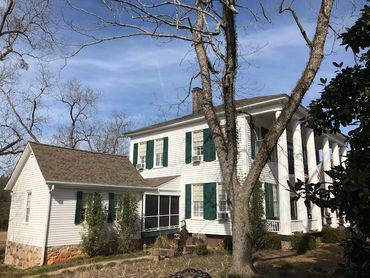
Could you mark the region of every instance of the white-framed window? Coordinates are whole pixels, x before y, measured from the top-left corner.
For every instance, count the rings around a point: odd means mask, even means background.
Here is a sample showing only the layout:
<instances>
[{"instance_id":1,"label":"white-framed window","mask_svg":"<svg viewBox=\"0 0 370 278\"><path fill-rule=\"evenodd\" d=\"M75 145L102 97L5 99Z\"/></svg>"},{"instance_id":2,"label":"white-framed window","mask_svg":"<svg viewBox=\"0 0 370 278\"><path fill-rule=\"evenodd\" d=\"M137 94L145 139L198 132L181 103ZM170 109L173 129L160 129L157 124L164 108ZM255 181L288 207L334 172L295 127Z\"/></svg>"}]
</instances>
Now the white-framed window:
<instances>
[{"instance_id":1,"label":"white-framed window","mask_svg":"<svg viewBox=\"0 0 370 278\"><path fill-rule=\"evenodd\" d=\"M146 142L142 142L140 143L139 144L139 149L138 154L139 152L138 163L140 164L144 164L145 166L146 160L146 154L147 144Z\"/></svg>"},{"instance_id":2,"label":"white-framed window","mask_svg":"<svg viewBox=\"0 0 370 278\"><path fill-rule=\"evenodd\" d=\"M164 144L164 138L159 139L155 140L155 165L156 167L160 167L163 166L163 162Z\"/></svg>"},{"instance_id":3,"label":"white-framed window","mask_svg":"<svg viewBox=\"0 0 370 278\"><path fill-rule=\"evenodd\" d=\"M81 217L81 221L84 222L86 221L87 207L89 195L90 196L94 195L91 193L83 193L82 198L82 204Z\"/></svg>"},{"instance_id":4,"label":"white-framed window","mask_svg":"<svg viewBox=\"0 0 370 278\"><path fill-rule=\"evenodd\" d=\"M25 222L29 222L30 212L31 204L32 192L28 191L27 193L26 202L26 209Z\"/></svg>"},{"instance_id":5,"label":"white-framed window","mask_svg":"<svg viewBox=\"0 0 370 278\"><path fill-rule=\"evenodd\" d=\"M275 219L279 219L279 199L278 186L277 184L273 184L272 189L273 187L273 203L274 211L273 209L274 217Z\"/></svg>"},{"instance_id":6,"label":"white-framed window","mask_svg":"<svg viewBox=\"0 0 370 278\"><path fill-rule=\"evenodd\" d=\"M114 221L117 221L118 219L119 203L119 199L120 195L116 194L113 196L115 196L114 200L115 204L114 209Z\"/></svg>"},{"instance_id":7,"label":"white-framed window","mask_svg":"<svg viewBox=\"0 0 370 278\"><path fill-rule=\"evenodd\" d=\"M225 213L229 211L229 207L227 201L227 194L225 189L224 188L222 183L218 183L218 212L225 212Z\"/></svg>"},{"instance_id":8,"label":"white-framed window","mask_svg":"<svg viewBox=\"0 0 370 278\"><path fill-rule=\"evenodd\" d=\"M193 156L203 156L203 144L204 146L203 139L204 141L203 134L203 130L193 131Z\"/></svg>"},{"instance_id":9,"label":"white-framed window","mask_svg":"<svg viewBox=\"0 0 370 278\"><path fill-rule=\"evenodd\" d=\"M203 218L204 211L204 207L203 188L203 184L193 184L192 188L193 195L192 193L193 201L193 217L198 218Z\"/></svg>"}]
</instances>

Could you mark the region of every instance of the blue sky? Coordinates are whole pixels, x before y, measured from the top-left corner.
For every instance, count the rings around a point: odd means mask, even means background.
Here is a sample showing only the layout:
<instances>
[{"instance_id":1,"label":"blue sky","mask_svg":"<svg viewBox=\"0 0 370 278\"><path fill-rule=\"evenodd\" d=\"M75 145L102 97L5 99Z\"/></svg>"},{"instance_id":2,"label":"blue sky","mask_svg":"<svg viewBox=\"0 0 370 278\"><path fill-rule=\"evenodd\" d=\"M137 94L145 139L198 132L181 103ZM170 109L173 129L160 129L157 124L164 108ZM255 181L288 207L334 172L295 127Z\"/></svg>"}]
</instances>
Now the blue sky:
<instances>
[{"instance_id":1,"label":"blue sky","mask_svg":"<svg viewBox=\"0 0 370 278\"><path fill-rule=\"evenodd\" d=\"M107 42L87 48L67 61L67 66L61 59L50 63L50 68L58 78L61 83L72 78L77 78L85 85L95 89L102 94L99 101L99 114L102 118L106 117L113 111L125 111L128 116L134 123L134 127L138 127L185 114L190 113L190 101L178 111L176 104L181 99L186 96L191 76L197 71L197 64L190 44L178 41L170 42L163 42L149 38L133 38ZM264 22L255 23L245 16L245 12L241 11L237 19L238 25L238 36L240 57L237 84L238 97L248 97L284 93L290 93L303 69L308 55L308 49L289 13L279 15L275 3L267 8L272 23ZM336 44L332 53L333 36L331 32L327 41L326 56L315 81L305 98L303 104L307 105L311 100L319 96L320 87L318 81L320 77L333 77L335 68L332 61L342 61L349 64L353 64L353 57ZM311 38L314 31L318 1L307 1L296 8L298 13ZM334 9L333 27L337 28L350 25L354 22L354 18L349 16L351 8L350 1L339 0ZM50 107L55 115L62 113L59 107ZM249 53L255 48L260 48L254 55Z\"/></svg>"}]
</instances>

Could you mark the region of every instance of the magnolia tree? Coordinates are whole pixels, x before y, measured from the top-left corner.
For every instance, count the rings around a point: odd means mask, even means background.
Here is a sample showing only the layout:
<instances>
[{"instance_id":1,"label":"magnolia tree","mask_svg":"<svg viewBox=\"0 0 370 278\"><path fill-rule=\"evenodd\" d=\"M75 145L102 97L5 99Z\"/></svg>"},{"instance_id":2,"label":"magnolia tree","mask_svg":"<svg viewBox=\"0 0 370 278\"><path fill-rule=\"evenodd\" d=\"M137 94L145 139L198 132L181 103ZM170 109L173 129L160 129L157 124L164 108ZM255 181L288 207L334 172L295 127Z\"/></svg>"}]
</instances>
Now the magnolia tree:
<instances>
[{"instance_id":1,"label":"magnolia tree","mask_svg":"<svg viewBox=\"0 0 370 278\"><path fill-rule=\"evenodd\" d=\"M275 144L300 104L302 99L312 83L319 68L324 55L324 47L328 32L330 18L334 0L322 0L317 16L314 34L310 36L304 28L292 6L281 1L279 7L279 13L287 13L291 14L307 45L309 53L306 64L296 84L291 91L290 98L276 121L264 139L257 155L250 169L246 169L247 175L243 181L238 180L237 169L237 161L238 153L235 96L235 87L238 65L238 28L236 21L238 17L249 15L256 16L252 8L244 1L228 0L219 1L207 0L183 1L185 0L167 1L104 0L100 2L99 14L95 13L98 9L69 0L70 6L90 17L98 24L95 33L71 22L71 28L91 39L84 46L100 43L106 40L127 38L137 36L147 36L151 38L177 40L188 42L194 50L199 72L194 76L200 79L202 90L200 96L202 111L212 133L218 156L223 178L231 205L233 244L233 258L231 272L241 274L252 274L256 272L252 262L252 243L251 228L252 224L251 209L251 197L254 188L257 184L261 173ZM225 119L225 132L222 131L219 117L215 110L214 99L219 93L222 100ZM257 6L262 7L262 14L265 15L262 2L256 1ZM114 32L111 36L108 32L110 27Z\"/></svg>"}]
</instances>

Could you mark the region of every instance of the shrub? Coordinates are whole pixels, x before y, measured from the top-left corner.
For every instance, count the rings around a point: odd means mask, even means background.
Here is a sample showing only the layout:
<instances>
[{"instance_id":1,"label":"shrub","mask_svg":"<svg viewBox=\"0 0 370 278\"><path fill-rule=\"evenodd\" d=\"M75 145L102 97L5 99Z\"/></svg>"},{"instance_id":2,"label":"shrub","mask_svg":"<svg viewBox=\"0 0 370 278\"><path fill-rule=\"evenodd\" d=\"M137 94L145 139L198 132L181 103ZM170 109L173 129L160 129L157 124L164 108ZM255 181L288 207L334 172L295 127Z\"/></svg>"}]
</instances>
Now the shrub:
<instances>
[{"instance_id":1,"label":"shrub","mask_svg":"<svg viewBox=\"0 0 370 278\"><path fill-rule=\"evenodd\" d=\"M159 235L156 239L153 245L153 248L162 248L169 249L171 246L170 242L167 236L168 235Z\"/></svg>"},{"instance_id":2,"label":"shrub","mask_svg":"<svg viewBox=\"0 0 370 278\"><path fill-rule=\"evenodd\" d=\"M223 240L223 245L225 250L231 253L233 248L232 243L232 236L225 236Z\"/></svg>"},{"instance_id":3,"label":"shrub","mask_svg":"<svg viewBox=\"0 0 370 278\"><path fill-rule=\"evenodd\" d=\"M209 253L207 248L207 244L205 243L198 243L195 248L195 251L198 256L204 256L208 254Z\"/></svg>"},{"instance_id":4,"label":"shrub","mask_svg":"<svg viewBox=\"0 0 370 278\"><path fill-rule=\"evenodd\" d=\"M266 228L265 221L262 219L264 215L264 208L263 204L264 194L261 182L258 183L253 190L250 204L251 208L251 241L252 247L257 250L263 248L264 244L264 238L266 234Z\"/></svg>"},{"instance_id":5,"label":"shrub","mask_svg":"<svg viewBox=\"0 0 370 278\"><path fill-rule=\"evenodd\" d=\"M274 249L278 250L281 249L281 240L280 236L276 234L272 234L266 233L263 243L264 243L263 247L266 249Z\"/></svg>"},{"instance_id":6,"label":"shrub","mask_svg":"<svg viewBox=\"0 0 370 278\"><path fill-rule=\"evenodd\" d=\"M138 219L137 212L137 201L133 193L127 192L120 196L118 203L118 215L117 219L118 225L118 248L120 252L126 253L130 251L134 248L134 244L133 237L136 232L136 224Z\"/></svg>"},{"instance_id":7,"label":"shrub","mask_svg":"<svg viewBox=\"0 0 370 278\"><path fill-rule=\"evenodd\" d=\"M341 228L335 228L327 227L323 227L322 232L322 241L325 243L338 243L342 242L345 238L346 237L345 233L345 229Z\"/></svg>"},{"instance_id":8,"label":"shrub","mask_svg":"<svg viewBox=\"0 0 370 278\"><path fill-rule=\"evenodd\" d=\"M107 238L105 234L106 232L105 221L106 217L102 205L102 199L99 193L96 192L88 196L87 202L86 215L85 232L82 236L81 249L91 257L99 255L105 255L107 250L110 243L109 238Z\"/></svg>"},{"instance_id":9,"label":"shrub","mask_svg":"<svg viewBox=\"0 0 370 278\"><path fill-rule=\"evenodd\" d=\"M308 250L312 250L316 248L316 239L314 236L308 235L296 235L298 236L291 237L290 240L293 248L298 254L302 254L306 252Z\"/></svg>"}]
</instances>

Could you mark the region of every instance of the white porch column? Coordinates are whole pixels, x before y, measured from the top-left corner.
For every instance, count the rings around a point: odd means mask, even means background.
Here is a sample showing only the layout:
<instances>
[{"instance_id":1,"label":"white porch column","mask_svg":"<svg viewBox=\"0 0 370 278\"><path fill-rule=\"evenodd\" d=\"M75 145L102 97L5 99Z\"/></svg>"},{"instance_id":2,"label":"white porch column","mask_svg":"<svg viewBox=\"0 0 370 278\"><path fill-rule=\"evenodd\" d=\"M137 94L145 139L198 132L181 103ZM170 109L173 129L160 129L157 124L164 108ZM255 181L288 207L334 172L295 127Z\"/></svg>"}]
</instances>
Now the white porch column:
<instances>
[{"instance_id":1,"label":"white porch column","mask_svg":"<svg viewBox=\"0 0 370 278\"><path fill-rule=\"evenodd\" d=\"M307 129L306 132L306 140L307 158L308 170L309 182L312 183L318 183L319 181L316 160L316 151L314 133L312 129ZM321 208L314 204L312 204L311 210L312 216L312 220L316 220L317 222L317 227L318 231L322 231L322 223Z\"/></svg>"},{"instance_id":2,"label":"white porch column","mask_svg":"<svg viewBox=\"0 0 370 278\"><path fill-rule=\"evenodd\" d=\"M304 169L303 154L302 142L301 127L299 120L292 120L293 134L293 147L294 165L294 169L295 181L299 180L304 181L305 179ZM297 212L298 220L301 220L303 225L303 232L308 232L308 222L307 209L302 198L297 201Z\"/></svg>"},{"instance_id":3,"label":"white porch column","mask_svg":"<svg viewBox=\"0 0 370 278\"><path fill-rule=\"evenodd\" d=\"M332 168L331 161L330 152L329 139L325 136L324 135L323 142L323 169L324 171L328 171ZM330 215L332 224L330 225L334 228L338 226L338 221L336 216L336 212L332 213L330 209L326 208L328 209L325 209L325 213ZM331 177L325 173L324 172L324 176L325 188L327 189L329 185L332 181Z\"/></svg>"},{"instance_id":4,"label":"white porch column","mask_svg":"<svg viewBox=\"0 0 370 278\"><path fill-rule=\"evenodd\" d=\"M339 147L337 143L333 142L335 143L332 143L332 155L333 167L340 165L340 164Z\"/></svg>"},{"instance_id":5,"label":"white porch column","mask_svg":"<svg viewBox=\"0 0 370 278\"><path fill-rule=\"evenodd\" d=\"M279 234L286 235L291 235L291 222L290 199L290 193L287 182L289 179L288 162L288 158L287 135L285 129L282 134L278 140L277 146L278 166L278 182L279 182L278 186L279 190L278 189L279 195L279 207L280 227ZM280 111L276 111L276 119L280 115Z\"/></svg>"},{"instance_id":6,"label":"white porch column","mask_svg":"<svg viewBox=\"0 0 370 278\"><path fill-rule=\"evenodd\" d=\"M340 160L342 164L343 167L346 168L344 161L345 162L347 158L347 149L344 145L344 147L341 147L340 150Z\"/></svg>"}]
</instances>

